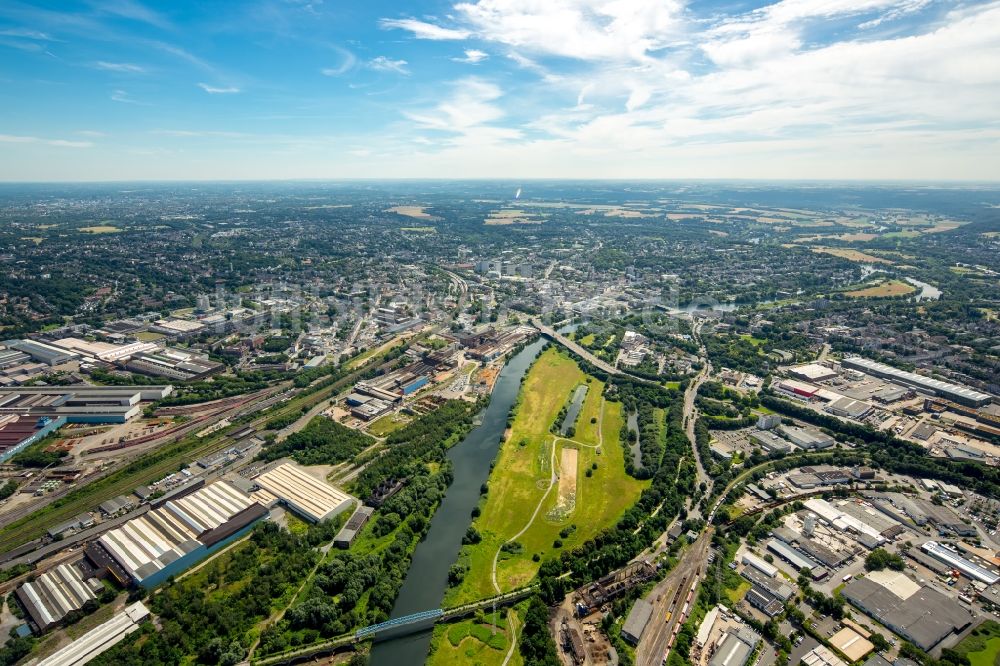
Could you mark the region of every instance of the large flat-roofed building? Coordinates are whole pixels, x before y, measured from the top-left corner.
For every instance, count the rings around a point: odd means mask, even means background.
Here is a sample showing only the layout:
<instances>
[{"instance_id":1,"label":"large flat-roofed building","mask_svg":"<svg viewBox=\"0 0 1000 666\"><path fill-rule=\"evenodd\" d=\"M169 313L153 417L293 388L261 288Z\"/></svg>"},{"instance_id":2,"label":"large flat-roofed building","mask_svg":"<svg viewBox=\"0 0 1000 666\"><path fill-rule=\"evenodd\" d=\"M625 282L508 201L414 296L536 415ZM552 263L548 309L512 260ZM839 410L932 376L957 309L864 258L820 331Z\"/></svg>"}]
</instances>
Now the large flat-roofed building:
<instances>
[{"instance_id":1,"label":"large flat-roofed building","mask_svg":"<svg viewBox=\"0 0 1000 666\"><path fill-rule=\"evenodd\" d=\"M129 606L106 622L98 626L51 655L39 662L37 666L82 666L117 644L127 636L140 628L142 623L149 617L150 612L142 602L137 602Z\"/></svg>"},{"instance_id":2,"label":"large flat-roofed building","mask_svg":"<svg viewBox=\"0 0 1000 666\"><path fill-rule=\"evenodd\" d=\"M182 381L201 380L225 369L225 365L181 350L165 349L154 352L145 352L132 356L125 365L127 369L149 375L166 377Z\"/></svg>"},{"instance_id":3,"label":"large flat-roofed building","mask_svg":"<svg viewBox=\"0 0 1000 666\"><path fill-rule=\"evenodd\" d=\"M821 573L823 577L827 574L827 570L818 564L817 562L800 551L777 539L773 538L768 541L767 546L770 550L793 566L796 570L809 569L812 573L814 578Z\"/></svg>"},{"instance_id":4,"label":"large flat-roofed building","mask_svg":"<svg viewBox=\"0 0 1000 666\"><path fill-rule=\"evenodd\" d=\"M851 662L858 662L874 649L874 644L856 631L850 627L844 627L830 638L830 644L849 658Z\"/></svg>"},{"instance_id":5,"label":"large flat-roofed building","mask_svg":"<svg viewBox=\"0 0 1000 666\"><path fill-rule=\"evenodd\" d=\"M963 557L953 550L935 541L928 541L921 545L922 550L931 556L955 568L968 577L989 585L1000 582L1000 575Z\"/></svg>"},{"instance_id":6,"label":"large flat-roofed building","mask_svg":"<svg viewBox=\"0 0 1000 666\"><path fill-rule=\"evenodd\" d=\"M848 666L848 664L837 656L833 651L823 645L819 645L804 655L801 659L801 663L807 666Z\"/></svg>"},{"instance_id":7,"label":"large flat-roofed building","mask_svg":"<svg viewBox=\"0 0 1000 666\"><path fill-rule=\"evenodd\" d=\"M817 382L824 381L838 377L837 372L826 366L816 363L811 363L794 367L788 369L789 374L798 379L810 382Z\"/></svg>"},{"instance_id":8,"label":"large flat-roofed building","mask_svg":"<svg viewBox=\"0 0 1000 666\"><path fill-rule=\"evenodd\" d=\"M843 366L885 379L951 400L960 404L972 407L982 407L988 404L993 400L993 396L970 388L905 371L886 364L859 357L849 357L842 360Z\"/></svg>"},{"instance_id":9,"label":"large flat-roofed building","mask_svg":"<svg viewBox=\"0 0 1000 666\"><path fill-rule=\"evenodd\" d=\"M843 589L842 594L852 604L891 630L927 652L951 635L962 631L974 621L973 614L949 597L931 588L917 585L915 593L909 586L894 585L891 590L866 577L854 580Z\"/></svg>"},{"instance_id":10,"label":"large flat-roofed building","mask_svg":"<svg viewBox=\"0 0 1000 666\"><path fill-rule=\"evenodd\" d=\"M709 666L745 666L750 657L760 640L753 632L745 628L738 630L730 629L723 637L709 662Z\"/></svg>"},{"instance_id":11,"label":"large flat-roofed building","mask_svg":"<svg viewBox=\"0 0 1000 666\"><path fill-rule=\"evenodd\" d=\"M31 417L64 418L70 423L123 423L141 413L140 401L160 400L170 394L174 388L170 385L132 386L109 386L72 385L68 386L24 386L13 388L0 388L0 415L9 414Z\"/></svg>"},{"instance_id":12,"label":"large flat-roofed building","mask_svg":"<svg viewBox=\"0 0 1000 666\"><path fill-rule=\"evenodd\" d=\"M81 610L87 602L96 599L96 590L102 589L101 583L92 577L86 577L81 568L74 564L62 564L38 576L34 581L23 584L16 592L16 597L38 630L42 632L56 625L71 612Z\"/></svg>"},{"instance_id":13,"label":"large flat-roofed building","mask_svg":"<svg viewBox=\"0 0 1000 666\"><path fill-rule=\"evenodd\" d=\"M643 599L637 599L634 604L622 626L621 633L623 639L633 645L637 645L651 617L653 610L653 606L648 602Z\"/></svg>"},{"instance_id":14,"label":"large flat-roofed building","mask_svg":"<svg viewBox=\"0 0 1000 666\"><path fill-rule=\"evenodd\" d=\"M8 340L3 343L6 348L22 352L38 362L51 366L55 366L79 358L80 354L49 344L32 340Z\"/></svg>"},{"instance_id":15,"label":"large flat-roofed building","mask_svg":"<svg viewBox=\"0 0 1000 666\"><path fill-rule=\"evenodd\" d=\"M65 418L35 417L22 417L15 414L1 414L0 419L0 463L5 462L30 445L42 439L59 428L67 422Z\"/></svg>"},{"instance_id":16,"label":"large flat-roofed building","mask_svg":"<svg viewBox=\"0 0 1000 666\"><path fill-rule=\"evenodd\" d=\"M755 431L750 433L749 438L752 442L758 445L765 451L769 453L787 453L791 451L791 443L769 430L763 430L761 431Z\"/></svg>"},{"instance_id":17,"label":"large flat-roofed building","mask_svg":"<svg viewBox=\"0 0 1000 666\"><path fill-rule=\"evenodd\" d=\"M741 559L744 564L755 569L759 572L770 578L774 578L778 573L778 568L753 554L748 552L743 554Z\"/></svg>"},{"instance_id":18,"label":"large flat-roofed building","mask_svg":"<svg viewBox=\"0 0 1000 666\"><path fill-rule=\"evenodd\" d=\"M903 528L899 523L873 508L857 505L851 502L841 502L836 505L819 498L811 498L804 502L805 507L834 528L853 534L866 537L872 543L880 544L900 533Z\"/></svg>"},{"instance_id":19,"label":"large flat-roofed building","mask_svg":"<svg viewBox=\"0 0 1000 666\"><path fill-rule=\"evenodd\" d=\"M70 337L56 340L52 342L53 346L72 351L86 357L91 357L109 363L126 359L135 354L152 351L158 348L156 344L147 342L133 342L121 345L99 342L93 342L77 338Z\"/></svg>"},{"instance_id":20,"label":"large flat-roofed building","mask_svg":"<svg viewBox=\"0 0 1000 666\"><path fill-rule=\"evenodd\" d=\"M331 518L349 507L353 501L352 497L327 483L315 478L295 464L285 462L253 479L258 486L277 498L292 510L311 521L317 522Z\"/></svg>"},{"instance_id":21,"label":"large flat-roofed building","mask_svg":"<svg viewBox=\"0 0 1000 666\"><path fill-rule=\"evenodd\" d=\"M829 448L834 445L834 439L830 436L816 429L782 425L778 427L781 435L800 448L807 450L815 450Z\"/></svg>"},{"instance_id":22,"label":"large flat-roofed building","mask_svg":"<svg viewBox=\"0 0 1000 666\"><path fill-rule=\"evenodd\" d=\"M866 402L844 396L835 400L828 405L826 409L828 412L836 416L852 418L856 420L860 420L869 415L874 409L872 405Z\"/></svg>"},{"instance_id":23,"label":"large flat-roofed building","mask_svg":"<svg viewBox=\"0 0 1000 666\"><path fill-rule=\"evenodd\" d=\"M180 498L170 500L158 507L104 534L97 542L127 573L134 582L145 587L153 587L190 566L250 527L255 522L268 514L268 510L227 482L219 481Z\"/></svg>"}]
</instances>

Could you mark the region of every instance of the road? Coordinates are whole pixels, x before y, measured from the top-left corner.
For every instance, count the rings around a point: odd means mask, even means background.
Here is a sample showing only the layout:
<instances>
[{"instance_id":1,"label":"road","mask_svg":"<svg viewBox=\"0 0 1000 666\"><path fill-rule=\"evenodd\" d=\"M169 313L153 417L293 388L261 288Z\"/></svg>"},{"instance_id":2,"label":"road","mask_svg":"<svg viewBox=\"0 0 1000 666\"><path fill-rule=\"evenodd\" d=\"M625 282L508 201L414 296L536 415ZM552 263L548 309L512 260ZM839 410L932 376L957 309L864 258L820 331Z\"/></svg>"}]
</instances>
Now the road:
<instances>
[{"instance_id":1,"label":"road","mask_svg":"<svg viewBox=\"0 0 1000 666\"><path fill-rule=\"evenodd\" d=\"M677 567L662 581L657 584L645 599L653 605L653 612L636 649L636 663L640 666L660 666L675 628L683 623L686 617L683 611L690 611L690 605L684 609L690 592L694 591L704 573L713 530L709 528L688 548Z\"/></svg>"},{"instance_id":2,"label":"road","mask_svg":"<svg viewBox=\"0 0 1000 666\"><path fill-rule=\"evenodd\" d=\"M699 344L699 356L704 365L702 369L692 382L690 382L684 396L683 415L683 421L687 435L691 444L695 462L696 462L699 482L711 486L711 480L706 471L697 446L695 432L695 425L697 418L695 403L700 386L711 376L712 366L707 357L707 351L700 337L700 331L703 322L699 321L693 325L692 332L693 337Z\"/></svg>"}]
</instances>

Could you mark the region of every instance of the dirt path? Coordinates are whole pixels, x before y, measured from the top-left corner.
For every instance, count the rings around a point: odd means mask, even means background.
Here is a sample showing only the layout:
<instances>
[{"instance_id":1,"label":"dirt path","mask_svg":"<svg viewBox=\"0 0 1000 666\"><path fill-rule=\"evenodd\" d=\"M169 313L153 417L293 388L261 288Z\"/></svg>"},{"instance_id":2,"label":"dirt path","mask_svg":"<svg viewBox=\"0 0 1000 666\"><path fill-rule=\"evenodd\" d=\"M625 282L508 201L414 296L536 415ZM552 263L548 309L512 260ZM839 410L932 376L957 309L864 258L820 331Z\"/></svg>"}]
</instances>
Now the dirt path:
<instances>
[{"instance_id":1,"label":"dirt path","mask_svg":"<svg viewBox=\"0 0 1000 666\"><path fill-rule=\"evenodd\" d=\"M501 593L497 579L497 567L499 555L504 545L515 541L523 535L530 527L538 515L547 497L555 486L559 476L556 471L556 461L555 456L557 439L554 439L552 443L552 450L550 462L550 477L549 484L539 501L533 513L523 528L516 534L501 544L498 548L493 557L491 574L492 579L492 583L497 594Z\"/></svg>"}]
</instances>

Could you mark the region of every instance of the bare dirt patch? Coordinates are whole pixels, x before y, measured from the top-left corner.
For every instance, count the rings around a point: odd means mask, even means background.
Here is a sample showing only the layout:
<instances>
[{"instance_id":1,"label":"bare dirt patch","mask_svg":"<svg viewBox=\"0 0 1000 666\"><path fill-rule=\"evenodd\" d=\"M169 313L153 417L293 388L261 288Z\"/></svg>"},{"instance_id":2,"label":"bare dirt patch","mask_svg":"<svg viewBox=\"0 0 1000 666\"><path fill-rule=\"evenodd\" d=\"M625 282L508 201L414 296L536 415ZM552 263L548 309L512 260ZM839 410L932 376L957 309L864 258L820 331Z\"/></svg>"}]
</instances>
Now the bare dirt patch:
<instances>
[{"instance_id":1,"label":"bare dirt patch","mask_svg":"<svg viewBox=\"0 0 1000 666\"><path fill-rule=\"evenodd\" d=\"M574 448L562 448L560 463L560 474L556 509L569 514L575 506L577 482L577 474L579 451Z\"/></svg>"}]
</instances>

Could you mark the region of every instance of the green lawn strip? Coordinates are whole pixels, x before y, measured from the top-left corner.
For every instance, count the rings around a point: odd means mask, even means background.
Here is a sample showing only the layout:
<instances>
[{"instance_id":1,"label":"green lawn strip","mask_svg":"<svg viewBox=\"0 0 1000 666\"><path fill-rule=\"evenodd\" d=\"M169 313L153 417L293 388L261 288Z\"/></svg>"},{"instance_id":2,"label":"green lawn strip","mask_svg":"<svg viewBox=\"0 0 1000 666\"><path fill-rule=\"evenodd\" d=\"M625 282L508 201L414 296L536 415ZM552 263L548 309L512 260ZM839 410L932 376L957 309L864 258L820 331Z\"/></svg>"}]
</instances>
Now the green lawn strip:
<instances>
[{"instance_id":1,"label":"green lawn strip","mask_svg":"<svg viewBox=\"0 0 1000 666\"><path fill-rule=\"evenodd\" d=\"M555 464L559 468L562 448L578 448L577 488L575 509L566 517L556 516L554 510L558 501L558 486L548 494L537 517L526 532L516 540L520 547L516 552L502 552L498 559L497 580L504 592L526 584L535 576L542 561L591 538L602 528L614 522L638 497L645 483L628 477L624 471L624 453L618 439L622 423L620 403L606 403L602 425L604 445L599 455L597 425L604 385L593 378L580 415L574 440L582 445L552 436L549 428L575 386L586 381L586 377L572 360L552 348L541 355L525 379L510 436L503 445L489 483L489 491L480 516L474 523L483 540L478 544L465 547L459 561L469 568L464 581L446 594L446 605L455 605L494 595L491 573L494 552L524 527L548 487L553 443L556 449ZM556 539L562 541L561 549L555 546ZM564 536L559 533L568 528L570 532Z\"/></svg>"}]
</instances>

